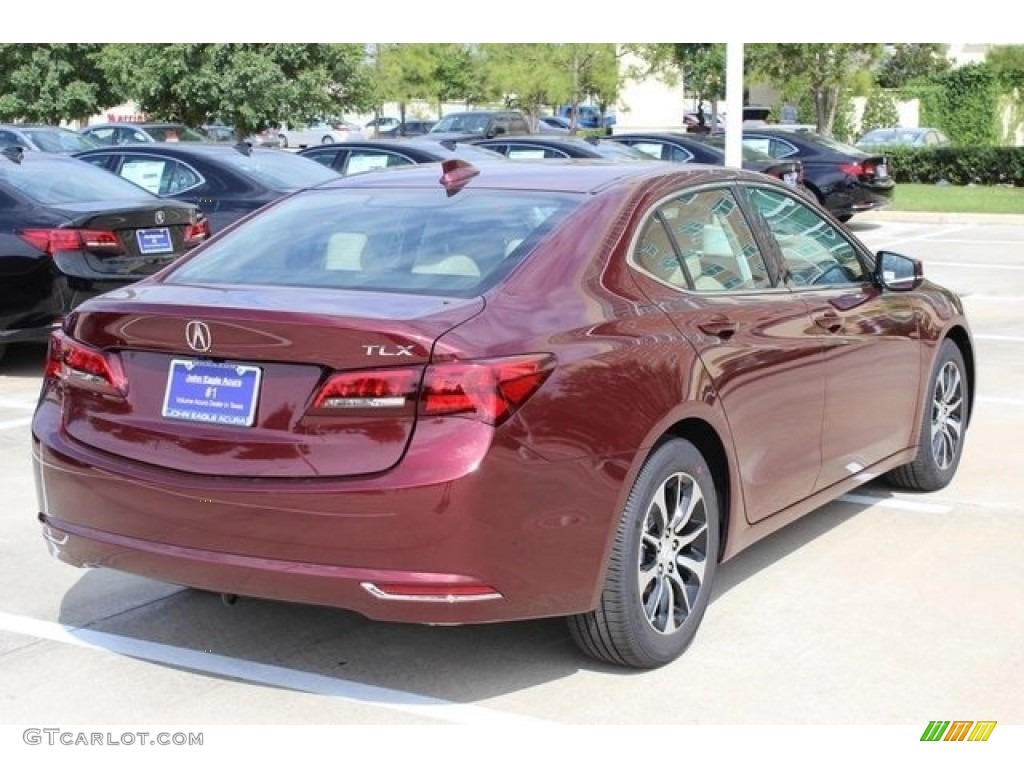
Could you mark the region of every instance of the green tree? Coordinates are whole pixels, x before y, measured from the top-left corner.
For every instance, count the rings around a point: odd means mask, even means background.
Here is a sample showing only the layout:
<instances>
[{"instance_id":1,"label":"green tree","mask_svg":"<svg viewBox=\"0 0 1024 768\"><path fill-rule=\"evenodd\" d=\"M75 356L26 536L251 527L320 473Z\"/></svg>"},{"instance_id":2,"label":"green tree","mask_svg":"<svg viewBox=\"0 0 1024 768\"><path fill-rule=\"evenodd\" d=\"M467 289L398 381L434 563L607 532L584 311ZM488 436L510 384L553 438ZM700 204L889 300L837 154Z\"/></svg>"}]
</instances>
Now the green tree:
<instances>
[{"instance_id":1,"label":"green tree","mask_svg":"<svg viewBox=\"0 0 1024 768\"><path fill-rule=\"evenodd\" d=\"M986 56L986 64L1007 89L1024 89L1024 45L1005 45L991 47Z\"/></svg>"},{"instance_id":2,"label":"green tree","mask_svg":"<svg viewBox=\"0 0 1024 768\"><path fill-rule=\"evenodd\" d=\"M115 87L139 105L140 109L153 118L181 121L195 126L215 118L233 124L239 137L286 122L303 123L318 117L335 117L350 109L369 109L372 105L372 80L364 46L352 44L232 44L188 43L180 44L111 44L103 47L101 67Z\"/></svg>"},{"instance_id":3,"label":"green tree","mask_svg":"<svg viewBox=\"0 0 1024 768\"><path fill-rule=\"evenodd\" d=\"M750 44L745 47L747 73L750 78L760 77L784 91L783 95L789 97L808 91L813 97L816 129L826 135L831 135L842 90L855 87L860 73L869 68L882 56L882 44L868 43L847 44Z\"/></svg>"},{"instance_id":4,"label":"green tree","mask_svg":"<svg viewBox=\"0 0 1024 768\"><path fill-rule=\"evenodd\" d=\"M854 105L851 97L850 92L843 90L840 95L839 102L833 127L833 137L842 142L851 143L856 139L854 124L855 120L855 114Z\"/></svg>"},{"instance_id":5,"label":"green tree","mask_svg":"<svg viewBox=\"0 0 1024 768\"><path fill-rule=\"evenodd\" d=\"M83 120L123 100L123 95L110 86L98 67L98 60L103 46L96 44L1 44L0 52L0 120L22 120L52 124L57 124L65 120Z\"/></svg>"},{"instance_id":6,"label":"green tree","mask_svg":"<svg viewBox=\"0 0 1024 768\"><path fill-rule=\"evenodd\" d=\"M876 128L896 127L899 123L899 115L897 107L892 95L881 89L875 89L867 99L861 123L861 135Z\"/></svg>"},{"instance_id":7,"label":"green tree","mask_svg":"<svg viewBox=\"0 0 1024 768\"><path fill-rule=\"evenodd\" d=\"M717 102L725 98L726 54L724 44L696 43L644 43L640 44L630 44L626 47L647 65L639 71L630 73L633 78L640 78L655 75L671 86L682 82L684 90L698 100L700 107L703 101L710 101L712 119L717 111Z\"/></svg>"},{"instance_id":8,"label":"green tree","mask_svg":"<svg viewBox=\"0 0 1024 768\"><path fill-rule=\"evenodd\" d=\"M505 98L506 102L521 109L530 116L538 116L545 105L552 106L562 104L577 106L588 98L593 98L604 109L618 97L622 79L619 74L614 44L571 43L567 44L545 44L482 44L481 49L484 56L488 79Z\"/></svg>"},{"instance_id":9,"label":"green tree","mask_svg":"<svg viewBox=\"0 0 1024 768\"><path fill-rule=\"evenodd\" d=\"M376 76L377 102L394 101L399 104L401 119L405 119L407 104L414 100L429 101L440 114L442 102L463 101L468 104L482 102L497 98L497 91L487 83L481 61L481 55L475 47L462 44L437 43L433 44L379 44L375 45L374 70Z\"/></svg>"},{"instance_id":10,"label":"green tree","mask_svg":"<svg viewBox=\"0 0 1024 768\"><path fill-rule=\"evenodd\" d=\"M901 43L888 46L878 70L876 78L878 86L885 88L900 88L915 80L924 80L947 71L952 67L952 62L946 55L947 45L939 43L906 44Z\"/></svg>"}]
</instances>

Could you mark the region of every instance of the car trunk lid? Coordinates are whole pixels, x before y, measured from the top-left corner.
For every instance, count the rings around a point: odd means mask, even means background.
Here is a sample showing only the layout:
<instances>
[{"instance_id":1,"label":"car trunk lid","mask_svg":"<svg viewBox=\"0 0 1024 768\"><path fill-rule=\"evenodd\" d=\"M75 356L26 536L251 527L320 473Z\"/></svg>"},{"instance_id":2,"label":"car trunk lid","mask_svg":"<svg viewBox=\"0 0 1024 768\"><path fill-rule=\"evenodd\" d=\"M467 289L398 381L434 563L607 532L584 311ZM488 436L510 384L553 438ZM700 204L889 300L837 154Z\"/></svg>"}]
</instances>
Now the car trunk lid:
<instances>
[{"instance_id":1,"label":"car trunk lid","mask_svg":"<svg viewBox=\"0 0 1024 768\"><path fill-rule=\"evenodd\" d=\"M69 323L68 335L109 361L122 393L86 384L64 387L64 427L71 437L101 451L187 473L247 477L337 477L385 472L401 460L416 423L416 392L436 338L480 311L484 300L315 289L255 288L143 284L90 304Z\"/></svg>"}]
</instances>

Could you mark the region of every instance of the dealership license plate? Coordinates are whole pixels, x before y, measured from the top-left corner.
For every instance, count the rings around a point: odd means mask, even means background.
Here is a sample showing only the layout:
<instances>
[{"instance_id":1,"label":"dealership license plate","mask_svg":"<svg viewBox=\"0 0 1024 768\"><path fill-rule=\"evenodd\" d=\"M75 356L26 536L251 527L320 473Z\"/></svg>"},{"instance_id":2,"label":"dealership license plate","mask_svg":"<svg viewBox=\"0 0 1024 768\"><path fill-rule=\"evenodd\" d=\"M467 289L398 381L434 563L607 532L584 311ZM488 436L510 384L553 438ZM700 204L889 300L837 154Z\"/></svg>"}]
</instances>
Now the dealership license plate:
<instances>
[{"instance_id":1,"label":"dealership license plate","mask_svg":"<svg viewBox=\"0 0 1024 768\"><path fill-rule=\"evenodd\" d=\"M791 172L783 174L783 181L788 185L796 187L798 184L799 175L795 172Z\"/></svg>"},{"instance_id":2,"label":"dealership license plate","mask_svg":"<svg viewBox=\"0 0 1024 768\"><path fill-rule=\"evenodd\" d=\"M196 360L174 359L170 365L162 411L162 416L166 418L213 424L247 427L253 425L258 398L262 370L255 366L218 363Z\"/></svg>"},{"instance_id":3,"label":"dealership license plate","mask_svg":"<svg viewBox=\"0 0 1024 768\"><path fill-rule=\"evenodd\" d=\"M877 177L882 178L887 178L888 174L887 166L884 164L880 164L876 166L875 170Z\"/></svg>"},{"instance_id":4,"label":"dealership license plate","mask_svg":"<svg viewBox=\"0 0 1024 768\"><path fill-rule=\"evenodd\" d=\"M144 229L135 231L140 251L143 255L166 253L173 251L173 244L169 228L156 228L154 229Z\"/></svg>"}]
</instances>

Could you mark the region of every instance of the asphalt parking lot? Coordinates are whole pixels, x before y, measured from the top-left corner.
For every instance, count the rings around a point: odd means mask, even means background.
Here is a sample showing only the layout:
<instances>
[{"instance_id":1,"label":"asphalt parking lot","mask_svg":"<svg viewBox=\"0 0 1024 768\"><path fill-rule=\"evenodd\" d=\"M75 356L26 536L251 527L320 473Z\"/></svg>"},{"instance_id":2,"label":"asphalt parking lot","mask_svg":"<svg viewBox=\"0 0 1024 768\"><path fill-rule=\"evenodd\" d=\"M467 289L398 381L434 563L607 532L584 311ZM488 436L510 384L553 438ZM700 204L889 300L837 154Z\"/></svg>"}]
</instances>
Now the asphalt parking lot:
<instances>
[{"instance_id":1,"label":"asphalt parking lot","mask_svg":"<svg viewBox=\"0 0 1024 768\"><path fill-rule=\"evenodd\" d=\"M51 559L38 530L29 452L29 422L43 357L40 348L13 348L0 366L0 470L4 496L0 514L0 723L23 725L141 724L385 724L904 725L922 729L935 718L1024 723L1024 556L1024 277L1024 217L947 217L931 220L868 213L849 225L869 245L920 257L928 276L964 294L976 341L980 371L978 403L959 473L951 487L932 495L896 494L880 484L869 485L770 537L723 566L712 603L695 643L679 661L659 670L638 674L600 666L577 653L560 620L463 627L381 625L341 611L245 599L227 608L218 597L113 572L76 570Z\"/></svg>"}]
</instances>

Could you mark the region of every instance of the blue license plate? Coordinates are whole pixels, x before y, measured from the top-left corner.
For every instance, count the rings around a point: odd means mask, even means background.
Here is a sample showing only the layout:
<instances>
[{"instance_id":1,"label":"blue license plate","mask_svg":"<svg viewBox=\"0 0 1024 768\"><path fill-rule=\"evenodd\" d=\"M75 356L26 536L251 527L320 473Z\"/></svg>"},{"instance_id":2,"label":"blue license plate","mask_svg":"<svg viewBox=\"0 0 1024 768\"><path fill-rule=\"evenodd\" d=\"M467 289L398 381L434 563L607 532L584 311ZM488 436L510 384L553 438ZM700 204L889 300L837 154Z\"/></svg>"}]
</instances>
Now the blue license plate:
<instances>
[{"instance_id":1,"label":"blue license plate","mask_svg":"<svg viewBox=\"0 0 1024 768\"><path fill-rule=\"evenodd\" d=\"M222 425L247 427L253 425L258 398L262 370L256 366L219 363L195 360L173 359L170 365L162 411L165 418Z\"/></svg>"},{"instance_id":2,"label":"blue license plate","mask_svg":"<svg viewBox=\"0 0 1024 768\"><path fill-rule=\"evenodd\" d=\"M166 253L173 251L173 244L169 228L156 228L154 229L147 229L137 230L136 235L140 251L143 255Z\"/></svg>"}]
</instances>

